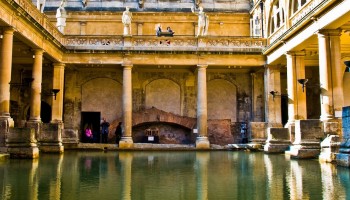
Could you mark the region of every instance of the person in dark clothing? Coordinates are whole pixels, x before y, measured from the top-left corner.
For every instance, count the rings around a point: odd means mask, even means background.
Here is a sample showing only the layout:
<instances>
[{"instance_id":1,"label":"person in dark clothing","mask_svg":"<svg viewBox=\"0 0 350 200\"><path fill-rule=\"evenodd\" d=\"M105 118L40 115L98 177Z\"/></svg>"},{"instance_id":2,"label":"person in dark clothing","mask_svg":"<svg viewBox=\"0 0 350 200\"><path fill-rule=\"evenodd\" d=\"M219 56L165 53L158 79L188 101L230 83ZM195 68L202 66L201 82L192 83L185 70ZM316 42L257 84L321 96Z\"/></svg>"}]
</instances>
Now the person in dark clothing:
<instances>
[{"instance_id":1,"label":"person in dark clothing","mask_svg":"<svg viewBox=\"0 0 350 200\"><path fill-rule=\"evenodd\" d=\"M110 125L106 120L104 117L101 124L101 128L102 128L101 130L102 134L101 132L102 136L102 143L107 143L108 134L109 130L108 129Z\"/></svg>"},{"instance_id":2,"label":"person in dark clothing","mask_svg":"<svg viewBox=\"0 0 350 200\"><path fill-rule=\"evenodd\" d=\"M119 144L119 142L122 136L122 122L119 122L118 127L117 125L115 133L116 137L116 144Z\"/></svg>"}]
</instances>

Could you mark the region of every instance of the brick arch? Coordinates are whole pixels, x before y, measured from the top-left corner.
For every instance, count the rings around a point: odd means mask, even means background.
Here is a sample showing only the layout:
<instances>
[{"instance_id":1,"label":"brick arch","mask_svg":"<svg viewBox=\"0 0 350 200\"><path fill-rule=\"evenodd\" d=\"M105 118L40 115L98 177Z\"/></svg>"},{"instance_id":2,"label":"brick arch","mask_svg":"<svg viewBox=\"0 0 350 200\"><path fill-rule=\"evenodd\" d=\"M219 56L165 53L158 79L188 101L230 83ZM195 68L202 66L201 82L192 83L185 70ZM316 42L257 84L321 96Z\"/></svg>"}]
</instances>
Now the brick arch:
<instances>
[{"instance_id":1,"label":"brick arch","mask_svg":"<svg viewBox=\"0 0 350 200\"><path fill-rule=\"evenodd\" d=\"M196 118L193 118L181 116L171 113L160 110L154 107L151 107L153 108L142 110L143 111L134 112L132 116L132 126L136 126L141 125L147 123L153 123L158 122L165 123L176 124L188 129L194 129L196 126Z\"/></svg>"}]
</instances>

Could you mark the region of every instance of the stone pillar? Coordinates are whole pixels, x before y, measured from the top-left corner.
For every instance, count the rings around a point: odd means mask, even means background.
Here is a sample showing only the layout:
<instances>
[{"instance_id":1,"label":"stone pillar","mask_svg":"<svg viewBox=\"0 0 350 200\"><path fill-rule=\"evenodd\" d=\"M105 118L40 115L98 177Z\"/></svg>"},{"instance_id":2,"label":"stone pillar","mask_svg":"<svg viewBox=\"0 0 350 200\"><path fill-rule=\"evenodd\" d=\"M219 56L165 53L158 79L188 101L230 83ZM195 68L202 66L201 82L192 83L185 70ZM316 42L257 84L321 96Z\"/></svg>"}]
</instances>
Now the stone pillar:
<instances>
[{"instance_id":1,"label":"stone pillar","mask_svg":"<svg viewBox=\"0 0 350 200\"><path fill-rule=\"evenodd\" d=\"M295 123L295 141L294 141L292 146L290 146L290 150L285 152L287 156L288 155L289 155L293 158L316 158L319 156L320 152L320 141L324 136L322 124L323 123L319 120L296 120Z\"/></svg>"},{"instance_id":2,"label":"stone pillar","mask_svg":"<svg viewBox=\"0 0 350 200\"><path fill-rule=\"evenodd\" d=\"M124 65L123 72L123 109L122 107L123 113L123 119L124 133L119 143L119 148L132 148L133 146L132 131L132 69L133 65Z\"/></svg>"},{"instance_id":3,"label":"stone pillar","mask_svg":"<svg viewBox=\"0 0 350 200\"><path fill-rule=\"evenodd\" d=\"M7 136L6 141L6 145L8 149L8 152L12 158L29 158L33 159L39 157L39 150L37 146L37 142L36 138L35 129L33 128L10 128L9 133Z\"/></svg>"},{"instance_id":4,"label":"stone pillar","mask_svg":"<svg viewBox=\"0 0 350 200\"><path fill-rule=\"evenodd\" d=\"M35 55L33 67L32 74L33 81L31 85L31 89L30 110L30 116L29 121L32 122L40 122L41 120L40 114L41 110L41 100L42 80L42 70L43 54L43 50L41 49L36 49L35 51Z\"/></svg>"},{"instance_id":5,"label":"stone pillar","mask_svg":"<svg viewBox=\"0 0 350 200\"><path fill-rule=\"evenodd\" d=\"M319 70L320 76L321 98L321 114L320 119L323 121L327 121L335 118L336 111L340 112L342 108L344 102L343 95L343 85L342 87L343 74L346 67L341 64L340 43L340 38L341 30L320 30L318 33L319 57Z\"/></svg>"},{"instance_id":6,"label":"stone pillar","mask_svg":"<svg viewBox=\"0 0 350 200\"><path fill-rule=\"evenodd\" d=\"M306 96L306 88L303 89L301 84L297 81L300 79L305 79L305 66L304 62L305 52L289 52L286 54L287 60L287 80L288 102L288 124L293 124L297 120L303 120L307 119Z\"/></svg>"},{"instance_id":7,"label":"stone pillar","mask_svg":"<svg viewBox=\"0 0 350 200\"><path fill-rule=\"evenodd\" d=\"M250 119L254 122L260 122L264 121L264 97L263 88L264 86L263 73L251 73L252 85L252 119Z\"/></svg>"},{"instance_id":8,"label":"stone pillar","mask_svg":"<svg viewBox=\"0 0 350 200\"><path fill-rule=\"evenodd\" d=\"M281 94L280 73L280 67L278 66L266 66L265 73L265 100L266 98L265 112L266 122L268 122L268 126L271 127L282 127L281 108Z\"/></svg>"},{"instance_id":9,"label":"stone pillar","mask_svg":"<svg viewBox=\"0 0 350 200\"><path fill-rule=\"evenodd\" d=\"M3 36L1 44L1 50L0 48L1 53L0 58L0 151L6 151L5 146L5 137L9 132L9 128L14 126L13 120L10 116L10 87L12 64L13 38L14 30L11 28L5 28L3 31Z\"/></svg>"},{"instance_id":10,"label":"stone pillar","mask_svg":"<svg viewBox=\"0 0 350 200\"><path fill-rule=\"evenodd\" d=\"M270 127L272 128L268 128L267 133L268 131L268 139L267 137L266 143L264 147L264 152L267 153L282 153L286 151L291 143L290 139L290 135L287 128L276 128Z\"/></svg>"},{"instance_id":11,"label":"stone pillar","mask_svg":"<svg viewBox=\"0 0 350 200\"><path fill-rule=\"evenodd\" d=\"M208 130L207 121L207 88L206 71L207 65L198 65L197 70L197 101L197 124L198 136L196 140L196 148L199 149L208 149L210 148L210 144L208 139L207 128Z\"/></svg>"},{"instance_id":12,"label":"stone pillar","mask_svg":"<svg viewBox=\"0 0 350 200\"><path fill-rule=\"evenodd\" d=\"M54 63L53 66L53 89L59 89L59 91L56 96L56 98L53 98L52 101L52 122L56 123L60 123L62 122L63 110L63 104L64 84L64 75L65 65L62 63Z\"/></svg>"},{"instance_id":13,"label":"stone pillar","mask_svg":"<svg viewBox=\"0 0 350 200\"><path fill-rule=\"evenodd\" d=\"M3 31L3 36L1 50L0 71L0 119L6 118L10 118L10 86L9 84L11 80L12 61L13 41L14 30L12 28L8 28Z\"/></svg>"}]
</instances>

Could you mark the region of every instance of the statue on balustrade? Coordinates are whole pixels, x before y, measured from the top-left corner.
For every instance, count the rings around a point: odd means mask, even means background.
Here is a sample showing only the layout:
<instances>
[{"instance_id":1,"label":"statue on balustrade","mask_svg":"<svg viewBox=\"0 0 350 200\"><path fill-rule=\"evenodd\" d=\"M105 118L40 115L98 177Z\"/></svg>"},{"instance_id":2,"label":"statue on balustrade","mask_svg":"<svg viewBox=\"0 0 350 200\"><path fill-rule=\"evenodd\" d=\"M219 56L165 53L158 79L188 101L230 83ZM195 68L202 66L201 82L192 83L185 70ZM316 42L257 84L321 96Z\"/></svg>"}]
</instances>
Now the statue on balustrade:
<instances>
[{"instance_id":1,"label":"statue on balustrade","mask_svg":"<svg viewBox=\"0 0 350 200\"><path fill-rule=\"evenodd\" d=\"M198 26L197 37L199 36L203 36L207 35L208 28L209 24L209 16L205 14L204 10L203 12L203 7L200 6L198 12L195 12L195 8L193 6L191 9L192 13L198 15Z\"/></svg>"},{"instance_id":2,"label":"statue on balustrade","mask_svg":"<svg viewBox=\"0 0 350 200\"><path fill-rule=\"evenodd\" d=\"M37 0L37 9L42 13L43 13L45 6L46 0Z\"/></svg>"},{"instance_id":3,"label":"statue on balustrade","mask_svg":"<svg viewBox=\"0 0 350 200\"><path fill-rule=\"evenodd\" d=\"M124 34L122 35L131 35L131 27L132 17L132 13L128 10L131 8L127 7L126 6L126 10L123 13L122 18L122 22L124 25Z\"/></svg>"},{"instance_id":4,"label":"statue on balustrade","mask_svg":"<svg viewBox=\"0 0 350 200\"><path fill-rule=\"evenodd\" d=\"M62 0L59 7L56 11L56 17L57 21L56 25L60 32L63 33L64 33L64 28L66 25L66 20L67 16L66 11L64 7L66 2L66 0Z\"/></svg>"}]
</instances>

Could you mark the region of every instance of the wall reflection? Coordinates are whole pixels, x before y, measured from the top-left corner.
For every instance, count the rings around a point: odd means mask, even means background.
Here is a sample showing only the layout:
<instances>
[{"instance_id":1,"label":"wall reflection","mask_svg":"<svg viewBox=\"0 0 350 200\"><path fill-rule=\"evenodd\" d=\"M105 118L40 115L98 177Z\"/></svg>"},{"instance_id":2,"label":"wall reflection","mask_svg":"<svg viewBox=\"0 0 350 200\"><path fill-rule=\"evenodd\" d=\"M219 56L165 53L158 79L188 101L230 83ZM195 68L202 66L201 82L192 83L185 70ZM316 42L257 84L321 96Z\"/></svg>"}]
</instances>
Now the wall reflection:
<instances>
[{"instance_id":1,"label":"wall reflection","mask_svg":"<svg viewBox=\"0 0 350 200\"><path fill-rule=\"evenodd\" d=\"M63 155L42 154L38 160L20 160L12 159L0 163L0 189L1 199L98 199L197 199L201 200L212 199L350 199L350 183L349 170L329 163L320 163L314 160L286 160L283 155L269 155L261 153L232 152L155 152L67 152Z\"/></svg>"}]
</instances>

